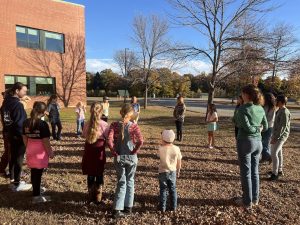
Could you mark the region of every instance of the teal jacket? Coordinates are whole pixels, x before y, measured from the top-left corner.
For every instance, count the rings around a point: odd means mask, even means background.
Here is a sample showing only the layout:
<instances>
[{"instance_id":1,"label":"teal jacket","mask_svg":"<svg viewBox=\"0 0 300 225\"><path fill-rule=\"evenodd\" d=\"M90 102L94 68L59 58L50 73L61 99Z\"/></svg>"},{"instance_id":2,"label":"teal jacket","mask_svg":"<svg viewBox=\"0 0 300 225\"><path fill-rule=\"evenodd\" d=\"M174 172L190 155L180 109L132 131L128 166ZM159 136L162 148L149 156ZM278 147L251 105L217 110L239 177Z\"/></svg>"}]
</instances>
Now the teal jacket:
<instances>
[{"instance_id":1,"label":"teal jacket","mask_svg":"<svg viewBox=\"0 0 300 225\"><path fill-rule=\"evenodd\" d=\"M237 138L238 140L250 138L248 137L256 137L261 139L261 132L260 128L263 127L263 131L266 131L268 128L268 123L266 117L265 112L262 106L258 105L254 105L253 103L248 103L239 107L238 111L236 112L234 116L234 120L236 125L239 129Z\"/></svg>"}]
</instances>

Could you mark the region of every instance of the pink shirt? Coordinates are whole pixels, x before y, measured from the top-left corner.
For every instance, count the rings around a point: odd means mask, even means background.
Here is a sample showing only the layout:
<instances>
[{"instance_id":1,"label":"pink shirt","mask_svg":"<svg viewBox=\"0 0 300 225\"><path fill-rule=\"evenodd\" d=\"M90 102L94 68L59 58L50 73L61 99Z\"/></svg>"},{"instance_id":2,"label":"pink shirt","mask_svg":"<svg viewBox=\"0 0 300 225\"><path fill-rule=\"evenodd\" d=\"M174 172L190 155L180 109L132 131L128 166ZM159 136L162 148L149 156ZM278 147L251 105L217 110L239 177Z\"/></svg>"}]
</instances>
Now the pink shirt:
<instances>
[{"instance_id":1,"label":"pink shirt","mask_svg":"<svg viewBox=\"0 0 300 225\"><path fill-rule=\"evenodd\" d=\"M108 123L102 120L101 119L98 131L98 139L106 139L108 137L109 127ZM86 138L87 136L90 125L90 121L89 121L87 122L86 122L83 129L83 133L82 136Z\"/></svg>"}]
</instances>

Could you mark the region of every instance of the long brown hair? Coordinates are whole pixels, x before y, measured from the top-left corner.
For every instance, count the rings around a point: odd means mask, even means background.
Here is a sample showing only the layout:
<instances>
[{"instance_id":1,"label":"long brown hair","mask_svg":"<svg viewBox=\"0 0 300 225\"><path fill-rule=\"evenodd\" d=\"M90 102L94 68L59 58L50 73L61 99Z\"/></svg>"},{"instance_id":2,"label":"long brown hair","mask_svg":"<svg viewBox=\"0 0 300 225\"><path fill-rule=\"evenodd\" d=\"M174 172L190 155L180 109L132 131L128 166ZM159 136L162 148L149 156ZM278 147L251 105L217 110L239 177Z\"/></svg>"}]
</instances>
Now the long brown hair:
<instances>
[{"instance_id":1,"label":"long brown hair","mask_svg":"<svg viewBox=\"0 0 300 225\"><path fill-rule=\"evenodd\" d=\"M252 104L258 105L262 105L264 101L264 98L260 90L255 85L251 84L244 86L242 90L243 93L248 95L250 100L254 103Z\"/></svg>"},{"instance_id":2,"label":"long brown hair","mask_svg":"<svg viewBox=\"0 0 300 225\"><path fill-rule=\"evenodd\" d=\"M90 144L92 144L96 142L99 137L98 136L101 119L102 114L103 112L103 108L101 104L97 102L92 104L90 112L91 112L91 114L89 124L89 129L88 129L86 141Z\"/></svg>"},{"instance_id":3,"label":"long brown hair","mask_svg":"<svg viewBox=\"0 0 300 225\"><path fill-rule=\"evenodd\" d=\"M29 128L30 132L33 132L37 127L41 119L44 115L47 107L45 103L44 102L36 101L35 103L34 101L32 112L31 110L30 117Z\"/></svg>"},{"instance_id":4,"label":"long brown hair","mask_svg":"<svg viewBox=\"0 0 300 225\"><path fill-rule=\"evenodd\" d=\"M55 95L51 95L47 102L47 106L49 106L52 102L54 100L58 98L58 96L54 94Z\"/></svg>"},{"instance_id":5,"label":"long brown hair","mask_svg":"<svg viewBox=\"0 0 300 225\"><path fill-rule=\"evenodd\" d=\"M123 104L121 109L120 112L121 116L123 120L124 122L124 120L129 113L134 111L132 105L127 103L125 104ZM124 141L124 137L125 125L123 121L121 128L120 136L122 141L123 143Z\"/></svg>"}]
</instances>

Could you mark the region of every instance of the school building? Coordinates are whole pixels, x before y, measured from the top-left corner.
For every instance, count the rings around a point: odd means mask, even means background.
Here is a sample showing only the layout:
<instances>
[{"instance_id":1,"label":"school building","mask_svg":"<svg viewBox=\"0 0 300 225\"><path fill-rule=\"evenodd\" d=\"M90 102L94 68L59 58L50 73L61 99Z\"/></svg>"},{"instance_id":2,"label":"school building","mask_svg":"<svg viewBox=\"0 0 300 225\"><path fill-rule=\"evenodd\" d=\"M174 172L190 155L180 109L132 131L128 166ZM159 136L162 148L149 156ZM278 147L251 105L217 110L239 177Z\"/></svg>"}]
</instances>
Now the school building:
<instances>
[{"instance_id":1,"label":"school building","mask_svg":"<svg viewBox=\"0 0 300 225\"><path fill-rule=\"evenodd\" d=\"M51 94L57 93L62 95L64 90L68 90L68 83L70 79L70 73L61 70L74 70L74 63L77 59L72 61L77 53L72 48L72 53L68 45L68 40L81 40L85 47L85 10L84 6L61 0L1 0L0 5L0 91L2 92L9 88L16 82L21 82L27 85L28 89L28 94L32 100L30 105L37 100L46 101ZM82 72L76 74L73 90L71 97L69 106L74 106L79 101L86 102L86 82L85 63L79 67ZM85 49L80 57L85 59Z\"/></svg>"}]
</instances>

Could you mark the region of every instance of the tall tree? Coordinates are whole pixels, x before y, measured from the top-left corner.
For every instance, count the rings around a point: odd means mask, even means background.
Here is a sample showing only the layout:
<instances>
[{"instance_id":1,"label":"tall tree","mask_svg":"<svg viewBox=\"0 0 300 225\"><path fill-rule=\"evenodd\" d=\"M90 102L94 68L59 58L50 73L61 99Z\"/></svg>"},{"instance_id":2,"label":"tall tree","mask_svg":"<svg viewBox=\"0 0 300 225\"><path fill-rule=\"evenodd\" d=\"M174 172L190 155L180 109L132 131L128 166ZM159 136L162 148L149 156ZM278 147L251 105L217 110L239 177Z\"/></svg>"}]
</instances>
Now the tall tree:
<instances>
[{"instance_id":1,"label":"tall tree","mask_svg":"<svg viewBox=\"0 0 300 225\"><path fill-rule=\"evenodd\" d=\"M176 23L185 26L191 27L197 31L208 41L208 48L185 45L178 46L176 50L183 52L186 58L193 57L204 57L211 65L212 70L209 85L208 103L213 103L214 94L218 77L226 71L227 66L233 62L222 63L221 61L228 51L232 50L232 44L238 40L249 38L253 39L253 33L236 34L232 31L241 18L247 15L251 16L260 12L264 12L270 8L266 8L266 3L270 2L270 0L169 0L173 7L177 10L178 14L174 18Z\"/></svg>"},{"instance_id":2,"label":"tall tree","mask_svg":"<svg viewBox=\"0 0 300 225\"><path fill-rule=\"evenodd\" d=\"M169 30L169 26L166 20L162 19L154 15L149 17L139 16L135 16L133 23L133 32L134 34L132 38L138 47L141 55L141 59L142 77L140 81L143 85L145 90L144 101L144 108L147 108L148 96L148 92L150 87L156 80L150 79L151 71L155 67L155 62L159 60L163 55L167 53L170 47L169 42L167 35Z\"/></svg>"}]
</instances>

